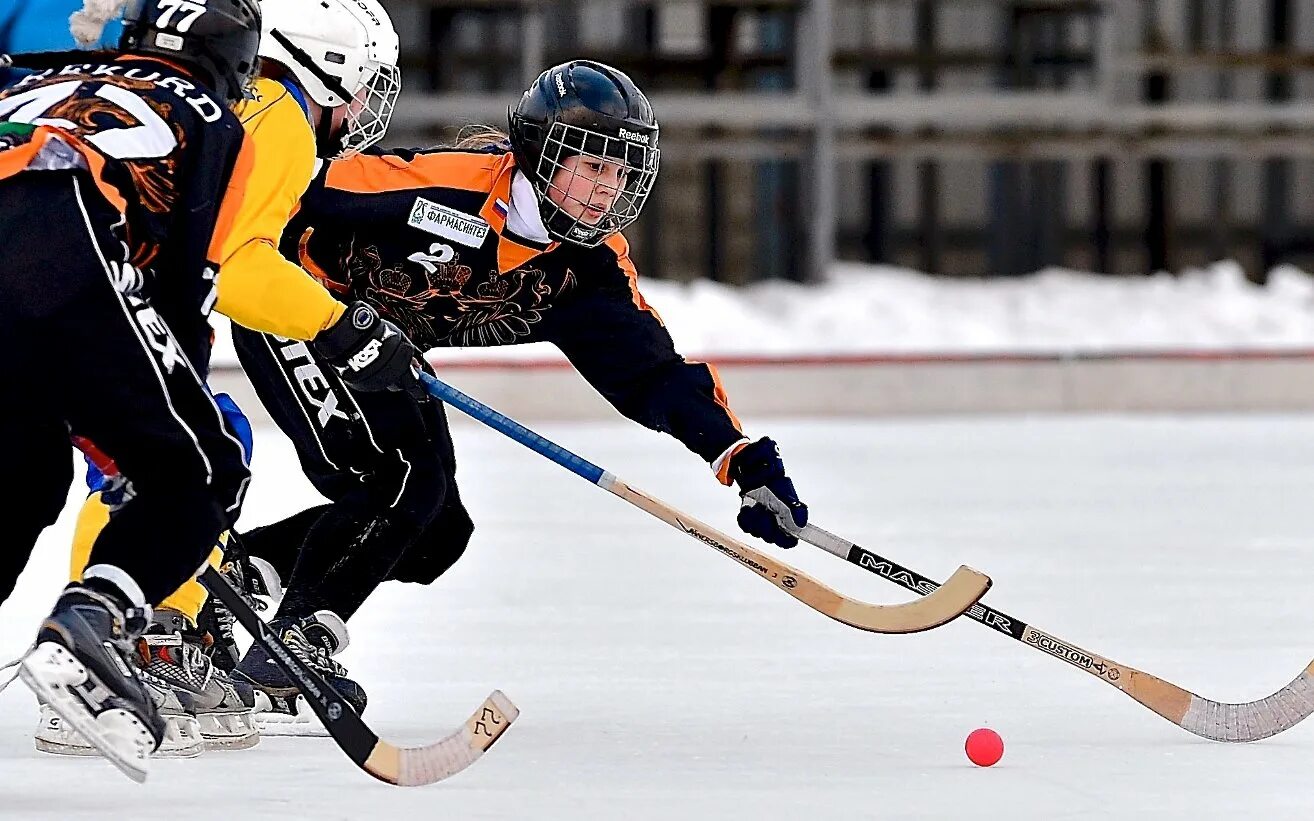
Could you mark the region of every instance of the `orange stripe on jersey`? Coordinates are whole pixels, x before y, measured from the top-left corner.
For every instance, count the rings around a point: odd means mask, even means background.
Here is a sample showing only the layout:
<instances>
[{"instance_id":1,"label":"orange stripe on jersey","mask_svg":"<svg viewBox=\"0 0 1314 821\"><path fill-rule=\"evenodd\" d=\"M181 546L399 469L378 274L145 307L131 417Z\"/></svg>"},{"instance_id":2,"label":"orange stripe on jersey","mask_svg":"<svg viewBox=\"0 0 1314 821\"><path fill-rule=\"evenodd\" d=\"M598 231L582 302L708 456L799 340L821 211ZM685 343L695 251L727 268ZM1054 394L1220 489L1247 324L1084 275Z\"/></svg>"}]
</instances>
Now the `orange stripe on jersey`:
<instances>
[{"instance_id":1,"label":"orange stripe on jersey","mask_svg":"<svg viewBox=\"0 0 1314 821\"><path fill-rule=\"evenodd\" d=\"M253 172L255 164L255 147L249 135L244 133L238 157L229 179L228 186L216 222L207 254L208 259L212 261L221 261L224 246L242 207L247 181Z\"/></svg>"},{"instance_id":2,"label":"orange stripe on jersey","mask_svg":"<svg viewBox=\"0 0 1314 821\"><path fill-rule=\"evenodd\" d=\"M128 204L121 191L115 186L105 181L103 176L106 159L97 151L89 147L78 145L74 145L88 161L90 172L99 190L106 200L122 214L126 214Z\"/></svg>"},{"instance_id":3,"label":"orange stripe on jersey","mask_svg":"<svg viewBox=\"0 0 1314 821\"><path fill-rule=\"evenodd\" d=\"M130 54L120 54L115 59L116 62L149 61L160 62L172 68L185 76L194 78L196 76L194 70L189 68L183 64L155 54L148 55Z\"/></svg>"},{"instance_id":4,"label":"orange stripe on jersey","mask_svg":"<svg viewBox=\"0 0 1314 821\"><path fill-rule=\"evenodd\" d=\"M11 177L27 169L31 162L35 157L45 140L39 132L28 143L23 146L0 152L0 179Z\"/></svg>"},{"instance_id":5,"label":"orange stripe on jersey","mask_svg":"<svg viewBox=\"0 0 1314 821\"><path fill-rule=\"evenodd\" d=\"M499 273L504 274L522 266L538 255L545 253L545 251L521 245L506 237L499 235L499 242L497 255Z\"/></svg>"},{"instance_id":6,"label":"orange stripe on jersey","mask_svg":"<svg viewBox=\"0 0 1314 821\"><path fill-rule=\"evenodd\" d=\"M460 190L484 192L490 191L507 163L513 161L510 155L452 151L417 155L408 161L397 155L376 155L360 154L330 163L325 185L330 188L362 194L395 192L430 187L442 187Z\"/></svg>"},{"instance_id":7,"label":"orange stripe on jersey","mask_svg":"<svg viewBox=\"0 0 1314 821\"><path fill-rule=\"evenodd\" d=\"M740 451L750 443L742 442L730 448L730 450L721 461L720 467L715 476L722 485L730 486L733 482L730 476L731 464L733 457ZM718 394L723 397L724 393L720 389L719 377L717 379ZM736 419L736 427L739 427Z\"/></svg>"},{"instance_id":8,"label":"orange stripe on jersey","mask_svg":"<svg viewBox=\"0 0 1314 821\"><path fill-rule=\"evenodd\" d=\"M38 127L29 142L19 147L0 152L0 179L8 178L26 170L51 138L58 139L82 155L97 187L107 201L121 213L127 212L127 203L121 192L114 186L104 181L103 176L105 158L99 152L85 144L74 135L48 126Z\"/></svg>"},{"instance_id":9,"label":"orange stripe on jersey","mask_svg":"<svg viewBox=\"0 0 1314 821\"><path fill-rule=\"evenodd\" d=\"M618 264L627 276L633 302L639 309L649 313L660 323L664 325L659 314L644 298L638 288L638 273L630 257L628 241L620 234L614 234L606 239L606 246L617 254ZM729 405L728 398L718 370L711 364L685 360L692 365L702 365L707 368L714 385L714 400L724 410L734 427L742 433L742 424ZM725 484L729 484L728 466L717 477Z\"/></svg>"},{"instance_id":10,"label":"orange stripe on jersey","mask_svg":"<svg viewBox=\"0 0 1314 821\"><path fill-rule=\"evenodd\" d=\"M709 363L694 362L690 360L690 364L702 364L707 368L713 380L714 386L714 397L717 404L721 406L730 419L734 427L742 433L742 424L729 405L728 397L718 370L715 366Z\"/></svg>"},{"instance_id":11,"label":"orange stripe on jersey","mask_svg":"<svg viewBox=\"0 0 1314 821\"><path fill-rule=\"evenodd\" d=\"M640 309L651 314L664 328L664 323L656 310L647 302L638 289L638 273L629 255L629 243L621 234L617 233L608 237L605 242L606 246L616 253L618 264L627 276L633 303Z\"/></svg>"},{"instance_id":12,"label":"orange stripe on jersey","mask_svg":"<svg viewBox=\"0 0 1314 821\"><path fill-rule=\"evenodd\" d=\"M508 153L500 156L496 168L497 174L487 189L487 197L478 215L497 233L497 261L499 274L503 274L523 266L536 257L554 250L560 243L552 242L545 248L538 248L522 245L505 234L507 217L506 206L511 200L511 188L515 165L514 156Z\"/></svg>"},{"instance_id":13,"label":"orange stripe on jersey","mask_svg":"<svg viewBox=\"0 0 1314 821\"><path fill-rule=\"evenodd\" d=\"M302 268L310 274L326 288L334 293L343 294L348 293L349 288L346 284L335 281L330 276L310 255L308 246L314 231L314 227L307 227L298 241L298 260Z\"/></svg>"}]
</instances>

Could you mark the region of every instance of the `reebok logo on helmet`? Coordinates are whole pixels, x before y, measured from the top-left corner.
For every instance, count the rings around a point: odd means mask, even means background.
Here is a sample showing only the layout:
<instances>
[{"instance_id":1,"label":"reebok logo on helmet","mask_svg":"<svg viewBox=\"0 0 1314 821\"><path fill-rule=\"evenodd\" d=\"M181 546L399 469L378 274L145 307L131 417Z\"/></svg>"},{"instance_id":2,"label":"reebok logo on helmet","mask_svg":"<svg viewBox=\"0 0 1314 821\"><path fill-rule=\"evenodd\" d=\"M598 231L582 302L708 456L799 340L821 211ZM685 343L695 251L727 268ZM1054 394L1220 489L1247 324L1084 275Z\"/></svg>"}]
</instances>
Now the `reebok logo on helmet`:
<instances>
[{"instance_id":1,"label":"reebok logo on helmet","mask_svg":"<svg viewBox=\"0 0 1314 821\"><path fill-rule=\"evenodd\" d=\"M618 129L618 134L620 138L633 142L639 142L645 145L649 144L650 135L633 132L622 127Z\"/></svg>"}]
</instances>

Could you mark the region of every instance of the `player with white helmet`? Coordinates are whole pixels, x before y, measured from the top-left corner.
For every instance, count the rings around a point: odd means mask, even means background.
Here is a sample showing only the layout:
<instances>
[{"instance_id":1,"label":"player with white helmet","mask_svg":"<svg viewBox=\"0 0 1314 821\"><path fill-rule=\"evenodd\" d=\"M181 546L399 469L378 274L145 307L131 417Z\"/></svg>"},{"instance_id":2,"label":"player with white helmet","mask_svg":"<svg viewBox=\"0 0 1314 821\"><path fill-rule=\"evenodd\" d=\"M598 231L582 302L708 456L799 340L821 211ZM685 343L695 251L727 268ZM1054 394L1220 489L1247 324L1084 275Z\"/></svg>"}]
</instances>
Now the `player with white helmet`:
<instances>
[{"instance_id":1,"label":"player with white helmet","mask_svg":"<svg viewBox=\"0 0 1314 821\"><path fill-rule=\"evenodd\" d=\"M359 151L377 142L386 132L401 86L398 66L399 38L387 14L376 0L263 0L264 25L260 56L287 69L314 106L312 120L322 157L338 157Z\"/></svg>"}]
</instances>

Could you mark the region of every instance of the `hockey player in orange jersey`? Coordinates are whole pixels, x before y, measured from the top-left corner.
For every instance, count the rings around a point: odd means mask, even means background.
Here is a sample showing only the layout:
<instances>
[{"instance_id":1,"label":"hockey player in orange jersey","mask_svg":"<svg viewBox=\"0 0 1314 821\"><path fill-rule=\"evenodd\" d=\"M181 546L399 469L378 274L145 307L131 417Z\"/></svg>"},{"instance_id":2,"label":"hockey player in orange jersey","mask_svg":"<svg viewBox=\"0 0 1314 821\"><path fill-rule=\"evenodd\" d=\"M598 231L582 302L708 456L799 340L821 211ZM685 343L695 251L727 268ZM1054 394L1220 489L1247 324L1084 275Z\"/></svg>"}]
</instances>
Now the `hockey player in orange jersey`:
<instances>
[{"instance_id":1,"label":"hockey player in orange jersey","mask_svg":"<svg viewBox=\"0 0 1314 821\"><path fill-rule=\"evenodd\" d=\"M142 623L114 619L114 604L128 611L147 613L196 570L204 553L190 558L199 540L209 553L219 534L235 520L248 478L234 435L220 423L221 414L201 382L208 367L210 333L203 317L213 307L243 325L292 338L311 340L318 353L343 366L354 357L357 365L343 376L364 391L416 387L410 366L415 351L403 334L366 305L346 306L334 300L313 279L277 253L277 241L289 214L309 181L315 160L315 137L308 124L312 116L325 139L360 116L346 105L299 104L294 91L265 86L273 95L246 105L246 132L223 106L205 103L204 89L152 69L194 66L204 55L211 26L231 4L253 30L243 46L256 49L260 12L252 0L226 0L222 10L215 3L189 17L164 0L133 3L127 11L124 46L127 51L148 55L151 62L122 72L123 80L109 67L85 80L66 70L57 74L53 69L78 60L113 60L114 54L31 55L14 60L18 66L45 70L0 95L0 128L8 136L7 151L0 152L0 177L10 176L26 186L58 182L57 176L34 172L50 168L49 153L61 140L81 153L101 200L127 215L124 264L114 264L114 283L130 301L149 291L154 301L133 308L134 312L151 311L149 323L140 315L136 321L156 338L143 341L143 347L162 351L160 368L191 374L188 390L194 418L179 418L194 440L201 429L218 444L201 451L208 476L204 497L223 502L206 515L196 515L185 504L146 504L143 500L176 498L185 491L190 471L170 468L160 461L169 451L161 446L149 454L158 470L123 443L114 431L97 425L79 440L123 471L122 493L106 517L87 516L90 526L81 538L92 566L76 571L67 596L97 594L96 606L108 611L107 624L131 641L152 679L182 685L181 695L199 680L169 681L168 672L192 674L177 639L186 623L169 607L160 607L159 616ZM152 80L161 95L173 94L187 102L157 109L165 117L170 110L192 114L202 123L230 123L230 151L195 136L206 132L185 123L173 131L178 156L216 163L216 171L228 173L226 187L210 215L212 230L196 232L180 221L184 214L204 230L205 212L172 200L172 175L179 169L207 173L190 159L143 164L138 174L121 148L132 129L114 128L120 121L107 117L79 121L75 129L49 125L53 117L66 86L71 100L87 89L91 99L122 105L149 124L151 118L119 92L97 90L123 87L138 95ZM49 481L33 486L34 501L20 525L35 534L57 513L55 484L68 485L62 470L55 470ZM101 544L125 529L124 521L150 521L151 538L133 538L139 561L118 550L112 562L101 561ZM165 739L166 726L149 707L160 705L159 699L138 714L149 728L150 745L132 747L136 754L147 755ZM30 457L54 465L67 462L54 452L58 439L51 425L51 435L35 438ZM244 80L231 82L229 102L245 97L256 59L246 58ZM266 141L287 150L285 154L255 148L252 130L279 131ZM215 691L206 679L198 703L214 695L232 709L233 688ZM76 725L66 719L41 728L56 730L55 744L73 740L68 732ZM13 550L6 557L16 576L26 559L26 552ZM198 271L203 288L190 284L177 269L189 266ZM9 332L30 318L5 316L0 331ZM77 739L85 752L89 741L103 750L104 739L82 733ZM199 197L206 194L194 175L187 190ZM93 221L99 218L100 200L88 201ZM368 347L374 353L368 363L355 355ZM62 708L43 694L43 700L54 714ZM134 419L137 428L150 427L149 418ZM204 62L201 67L210 79L218 73ZM81 704L94 718L98 705ZM304 51L288 60L309 60ZM37 111L38 98L52 105ZM47 430L33 418L32 430ZM277 74L282 67L270 65L268 73ZM159 544L158 550L143 550L146 544ZM79 727L94 731L94 720ZM116 176L125 165L132 173ZM176 577L167 586L158 580Z\"/></svg>"},{"instance_id":2,"label":"hockey player in orange jersey","mask_svg":"<svg viewBox=\"0 0 1314 821\"><path fill-rule=\"evenodd\" d=\"M298 260L343 300L365 299L404 328L421 347L499 345L548 340L563 350L580 373L628 418L677 438L709 465L722 483L771 493L775 508L741 507L740 523L748 532L785 547L795 543L778 516L802 526L807 516L772 440L745 438L711 366L682 359L657 314L642 297L623 230L639 215L659 171L659 127L648 100L627 76L609 66L581 60L548 69L524 94L511 119L511 132L450 149L376 151L327 163L312 183L282 242L283 254ZM280 629L325 610L349 619L384 579L429 583L448 569L465 550L474 526L457 493L454 453L442 405L401 394L364 394L339 384L313 353L300 343L236 330L237 353L265 406L295 445L305 473L330 502L241 536L235 551L266 559L290 582L272 623ZM273 697L280 714L296 712L295 694L255 645L235 671ZM364 690L339 674L344 693L364 705Z\"/></svg>"}]
</instances>

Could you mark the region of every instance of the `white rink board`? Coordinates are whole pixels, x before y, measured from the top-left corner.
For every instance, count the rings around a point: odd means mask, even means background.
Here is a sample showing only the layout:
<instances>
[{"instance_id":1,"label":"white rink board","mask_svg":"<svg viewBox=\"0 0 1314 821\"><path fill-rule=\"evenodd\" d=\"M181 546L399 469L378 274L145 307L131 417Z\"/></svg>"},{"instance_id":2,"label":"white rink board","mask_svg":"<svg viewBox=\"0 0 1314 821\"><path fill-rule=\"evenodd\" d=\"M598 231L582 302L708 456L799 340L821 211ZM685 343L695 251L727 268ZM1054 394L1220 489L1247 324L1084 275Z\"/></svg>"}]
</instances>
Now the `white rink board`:
<instances>
[{"instance_id":1,"label":"white rink board","mask_svg":"<svg viewBox=\"0 0 1314 821\"><path fill-rule=\"evenodd\" d=\"M1042 357L819 359L721 361L717 367L733 408L742 418L914 416L957 414L1135 412L1204 413L1256 412L1283 413L1314 411L1314 353L1310 352L1222 354L1192 353L1084 358ZM505 413L526 421L605 421L617 418L617 412L574 369L552 363L454 364L434 360L439 378ZM210 383L215 390L229 392L255 421L270 420L242 371L227 368L211 372Z\"/></svg>"},{"instance_id":2,"label":"white rink board","mask_svg":"<svg viewBox=\"0 0 1314 821\"><path fill-rule=\"evenodd\" d=\"M521 719L479 764L442 785L408 790L380 785L357 771L326 739L267 739L253 750L156 763L147 786L134 785L102 761L51 758L33 751L35 705L19 683L0 695L0 818L9 819L549 819L903 819L1314 818L1314 722L1253 746L1225 746L1192 738L1092 677L965 620L917 637L873 637L828 621L706 548L494 433L462 424L456 431L462 493L479 527L467 557L430 589L391 584L356 618L345 661L371 693L367 717L380 733L402 744L432 740L458 724L491 688L502 687L523 711ZM1314 656L1313 566L1314 417L1036 418L762 423L751 427L776 437L817 523L931 575L945 576L961 561L990 572L997 583L987 602L1054 634L1218 699L1249 700L1282 687ZM731 528L735 499L674 441L618 423L542 425L540 431L650 492L711 522ZM7 659L22 649L63 580L73 507L46 537L14 600L0 608L0 648ZM315 499L281 437L262 427L245 527L290 513ZM785 556L847 591L881 603L903 600L904 592L808 547ZM1000 730L1007 747L1004 761L987 771L964 759L962 741L978 725Z\"/></svg>"}]
</instances>

